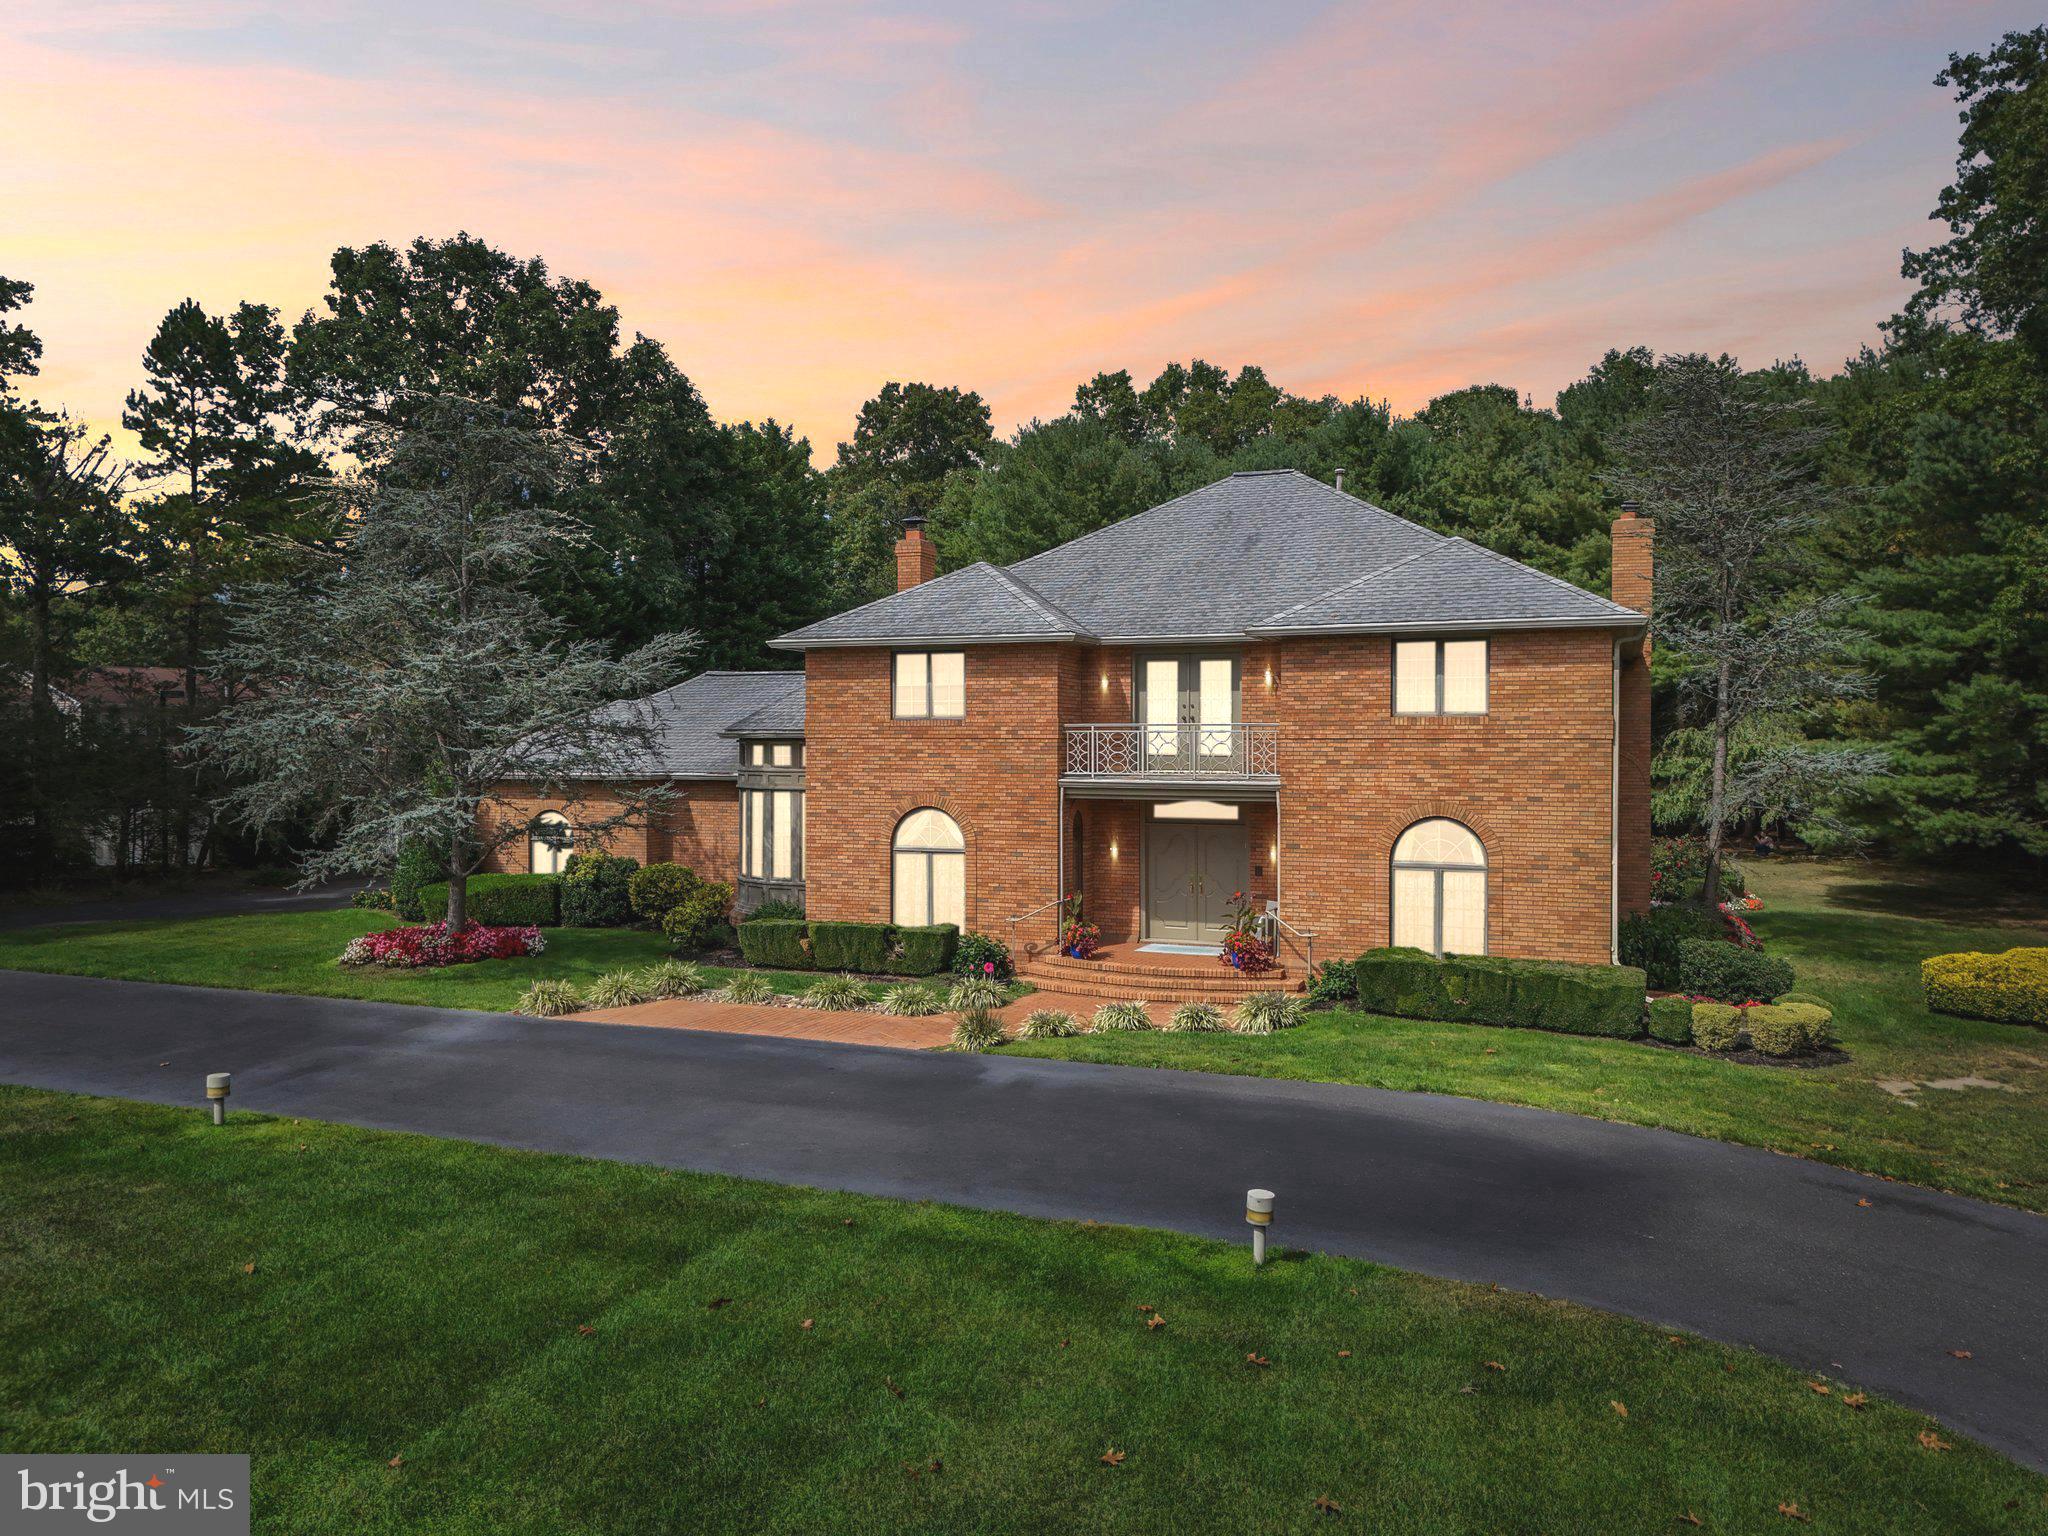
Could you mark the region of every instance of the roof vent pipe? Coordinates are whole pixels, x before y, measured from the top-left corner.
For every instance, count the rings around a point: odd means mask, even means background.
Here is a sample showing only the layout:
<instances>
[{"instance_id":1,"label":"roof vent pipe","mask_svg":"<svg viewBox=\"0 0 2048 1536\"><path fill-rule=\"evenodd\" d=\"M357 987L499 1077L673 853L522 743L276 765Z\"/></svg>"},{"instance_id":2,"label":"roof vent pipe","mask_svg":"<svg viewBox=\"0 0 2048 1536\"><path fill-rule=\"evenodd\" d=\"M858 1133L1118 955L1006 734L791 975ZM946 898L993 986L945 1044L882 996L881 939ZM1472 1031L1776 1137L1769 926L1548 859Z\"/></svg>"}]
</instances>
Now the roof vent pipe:
<instances>
[{"instance_id":1,"label":"roof vent pipe","mask_svg":"<svg viewBox=\"0 0 2048 1536\"><path fill-rule=\"evenodd\" d=\"M1335 489L1341 493L1344 489L1345 468L1340 467L1335 470Z\"/></svg>"}]
</instances>

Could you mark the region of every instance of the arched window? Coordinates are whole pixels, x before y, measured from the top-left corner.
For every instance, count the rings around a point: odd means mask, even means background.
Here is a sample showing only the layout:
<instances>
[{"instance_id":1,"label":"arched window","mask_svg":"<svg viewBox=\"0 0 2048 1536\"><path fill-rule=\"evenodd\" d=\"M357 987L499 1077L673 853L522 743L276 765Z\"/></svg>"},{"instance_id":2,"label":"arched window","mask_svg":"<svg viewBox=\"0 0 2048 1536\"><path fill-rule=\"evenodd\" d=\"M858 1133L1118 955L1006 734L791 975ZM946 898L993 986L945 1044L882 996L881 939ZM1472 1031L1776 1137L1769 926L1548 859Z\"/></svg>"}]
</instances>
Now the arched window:
<instances>
[{"instance_id":1,"label":"arched window","mask_svg":"<svg viewBox=\"0 0 2048 1536\"><path fill-rule=\"evenodd\" d=\"M529 841L530 872L556 874L560 873L573 851L573 830L567 818L558 811L545 811L536 816L530 826Z\"/></svg>"},{"instance_id":2,"label":"arched window","mask_svg":"<svg viewBox=\"0 0 2048 1536\"><path fill-rule=\"evenodd\" d=\"M911 812L898 824L893 842L893 920L899 927L951 923L964 928L964 894L965 878L964 837L956 822L941 810L925 808Z\"/></svg>"},{"instance_id":3,"label":"arched window","mask_svg":"<svg viewBox=\"0 0 2048 1536\"><path fill-rule=\"evenodd\" d=\"M1460 823L1442 818L1421 821L1408 828L1395 843L1392 861L1392 943L1398 946L1412 946L1440 955L1448 953L1481 954L1486 953L1487 859L1479 837Z\"/></svg>"}]
</instances>

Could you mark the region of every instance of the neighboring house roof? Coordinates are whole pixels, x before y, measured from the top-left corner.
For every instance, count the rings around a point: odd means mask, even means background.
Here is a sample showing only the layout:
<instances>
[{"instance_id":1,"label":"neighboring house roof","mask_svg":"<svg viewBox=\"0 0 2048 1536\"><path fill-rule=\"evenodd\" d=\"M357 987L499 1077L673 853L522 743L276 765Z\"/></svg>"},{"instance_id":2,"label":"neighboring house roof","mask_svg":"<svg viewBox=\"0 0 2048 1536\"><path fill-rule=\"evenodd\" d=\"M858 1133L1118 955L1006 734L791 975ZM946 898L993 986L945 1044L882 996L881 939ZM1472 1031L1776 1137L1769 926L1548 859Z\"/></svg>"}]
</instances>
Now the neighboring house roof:
<instances>
[{"instance_id":1,"label":"neighboring house roof","mask_svg":"<svg viewBox=\"0 0 2048 1536\"><path fill-rule=\"evenodd\" d=\"M1139 643L1240 638L1248 635L1499 626L1639 626L1644 616L1464 540L1439 534L1293 470L1241 472L1004 569L975 565L779 637L773 644L786 649L855 645L1079 639Z\"/></svg>"},{"instance_id":2,"label":"neighboring house roof","mask_svg":"<svg viewBox=\"0 0 2048 1536\"><path fill-rule=\"evenodd\" d=\"M737 777L741 749L726 728L758 712L786 706L793 697L800 729L805 675L794 671L763 672L709 671L642 700L624 701L606 707L605 715L645 709L651 717L652 739L646 756L636 754L609 777L632 778L729 779Z\"/></svg>"}]
</instances>

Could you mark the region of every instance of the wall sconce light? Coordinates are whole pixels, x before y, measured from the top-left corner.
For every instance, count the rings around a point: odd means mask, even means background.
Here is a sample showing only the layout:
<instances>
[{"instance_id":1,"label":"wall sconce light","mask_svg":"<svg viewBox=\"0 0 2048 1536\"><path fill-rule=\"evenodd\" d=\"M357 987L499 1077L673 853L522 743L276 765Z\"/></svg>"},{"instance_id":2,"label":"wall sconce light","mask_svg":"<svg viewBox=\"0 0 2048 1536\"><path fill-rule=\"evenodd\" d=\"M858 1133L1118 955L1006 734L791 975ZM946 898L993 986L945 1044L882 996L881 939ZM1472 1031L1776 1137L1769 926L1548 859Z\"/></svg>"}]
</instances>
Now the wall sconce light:
<instances>
[{"instance_id":1,"label":"wall sconce light","mask_svg":"<svg viewBox=\"0 0 2048 1536\"><path fill-rule=\"evenodd\" d=\"M1117 841L1111 840L1109 847L1109 855L1113 861L1117 859L1119 853Z\"/></svg>"},{"instance_id":2,"label":"wall sconce light","mask_svg":"<svg viewBox=\"0 0 2048 1536\"><path fill-rule=\"evenodd\" d=\"M1266 687L1271 688L1274 684L1274 672L1272 667L1269 663L1265 668L1264 673L1264 680Z\"/></svg>"},{"instance_id":3,"label":"wall sconce light","mask_svg":"<svg viewBox=\"0 0 2048 1536\"><path fill-rule=\"evenodd\" d=\"M1277 841L1270 846L1270 858L1271 862L1277 865L1278 857L1278 848Z\"/></svg>"},{"instance_id":4,"label":"wall sconce light","mask_svg":"<svg viewBox=\"0 0 2048 1536\"><path fill-rule=\"evenodd\" d=\"M1109 675L1105 672L1100 676L1100 688L1103 693L1107 693L1110 685Z\"/></svg>"}]
</instances>

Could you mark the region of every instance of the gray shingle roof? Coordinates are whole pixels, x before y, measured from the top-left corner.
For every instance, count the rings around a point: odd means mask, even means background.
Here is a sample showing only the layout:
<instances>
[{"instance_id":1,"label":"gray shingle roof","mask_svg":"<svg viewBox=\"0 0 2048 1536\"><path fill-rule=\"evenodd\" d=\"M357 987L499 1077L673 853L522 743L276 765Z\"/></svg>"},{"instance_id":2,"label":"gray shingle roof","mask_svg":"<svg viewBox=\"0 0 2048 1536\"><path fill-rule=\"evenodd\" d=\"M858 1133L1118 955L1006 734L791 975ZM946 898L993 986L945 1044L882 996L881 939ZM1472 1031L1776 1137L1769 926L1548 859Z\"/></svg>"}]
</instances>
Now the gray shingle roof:
<instances>
[{"instance_id":1,"label":"gray shingle roof","mask_svg":"<svg viewBox=\"0 0 2048 1536\"><path fill-rule=\"evenodd\" d=\"M984 563L977 563L779 637L775 645L796 649L817 645L867 644L924 640L1050 640L1084 638L1087 632L1078 621L1010 572Z\"/></svg>"},{"instance_id":2,"label":"gray shingle roof","mask_svg":"<svg viewBox=\"0 0 2048 1536\"><path fill-rule=\"evenodd\" d=\"M760 708L728 725L721 734L731 738L800 738L804 734L806 693L802 686L793 686ZM801 683L801 674L783 674Z\"/></svg>"},{"instance_id":3,"label":"gray shingle roof","mask_svg":"<svg viewBox=\"0 0 2048 1536\"><path fill-rule=\"evenodd\" d=\"M1002 570L980 563L780 637L778 647L1063 639L1145 642L1234 638L1250 634L1491 625L1633 625L1642 616L1462 539L1445 537L1294 470L1240 472Z\"/></svg>"},{"instance_id":4,"label":"gray shingle roof","mask_svg":"<svg viewBox=\"0 0 2048 1536\"><path fill-rule=\"evenodd\" d=\"M1248 628L1258 634L1349 632L1426 628L1555 625L1624 625L1640 622L1641 615L1460 537L1451 538L1311 599L1268 615Z\"/></svg>"},{"instance_id":5,"label":"gray shingle roof","mask_svg":"<svg viewBox=\"0 0 2048 1536\"><path fill-rule=\"evenodd\" d=\"M772 708L786 707L793 698L800 727L803 707L804 674L795 671L769 672L709 671L647 698L608 706L608 713L645 708L652 716L653 738L646 760L627 763L616 776L691 779L735 778L738 771L740 750L736 739L723 733L736 722Z\"/></svg>"}]
</instances>

